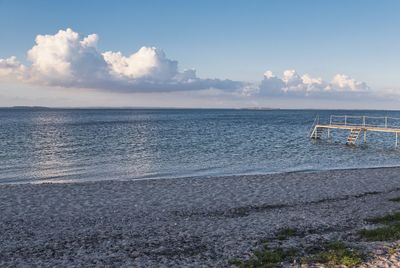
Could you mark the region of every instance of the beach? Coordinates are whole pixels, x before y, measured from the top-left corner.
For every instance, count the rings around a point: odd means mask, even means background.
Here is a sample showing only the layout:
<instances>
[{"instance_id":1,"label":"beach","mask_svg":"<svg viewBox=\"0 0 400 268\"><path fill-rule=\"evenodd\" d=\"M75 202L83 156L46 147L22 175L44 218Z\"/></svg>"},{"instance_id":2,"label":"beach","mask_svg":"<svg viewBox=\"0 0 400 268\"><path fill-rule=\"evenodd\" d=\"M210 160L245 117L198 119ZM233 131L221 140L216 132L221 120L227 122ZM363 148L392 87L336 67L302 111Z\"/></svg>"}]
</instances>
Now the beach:
<instances>
[{"instance_id":1,"label":"beach","mask_svg":"<svg viewBox=\"0 0 400 268\"><path fill-rule=\"evenodd\" d=\"M274 233L283 228L295 228L303 233L302 237L290 239L283 244L302 248L329 239L342 239L349 242L356 241L356 232L369 224L364 219L398 211L400 204L387 200L400 195L400 167L286 173L265 175L217 177L205 177L170 179L126 181L107 181L49 184L0 184L0 240L1 246L0 267L23 266L72 266L76 267L101 266L144 267L229 267L232 259L245 259L250 257L253 250L266 241L273 241ZM375 248L381 244L368 243L367 247ZM357 242L360 246L365 242Z\"/></svg>"}]
</instances>

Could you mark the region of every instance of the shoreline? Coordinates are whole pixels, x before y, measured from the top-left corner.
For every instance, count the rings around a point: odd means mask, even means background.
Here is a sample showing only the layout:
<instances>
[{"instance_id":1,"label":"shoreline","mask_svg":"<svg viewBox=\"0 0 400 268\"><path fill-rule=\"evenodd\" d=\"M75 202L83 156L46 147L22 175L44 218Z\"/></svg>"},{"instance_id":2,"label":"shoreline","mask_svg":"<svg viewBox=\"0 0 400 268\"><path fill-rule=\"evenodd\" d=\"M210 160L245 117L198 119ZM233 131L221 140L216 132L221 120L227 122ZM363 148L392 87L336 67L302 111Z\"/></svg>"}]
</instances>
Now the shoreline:
<instances>
[{"instance_id":1,"label":"shoreline","mask_svg":"<svg viewBox=\"0 0 400 268\"><path fill-rule=\"evenodd\" d=\"M389 198L400 196L400 167L387 167L305 172L297 172L259 175L183 178L157 180L99 181L75 182L71 183L7 184L0 185L0 236L1 240L0 266L38 265L43 266L66 266L109 265L147 267L167 266L182 267L212 266L229 267L229 260L237 258L246 259L265 241L272 241L276 232L283 228L297 228L306 236L286 242L303 247L334 236L353 242L357 230L369 225L365 219L386 214L400 210L400 203L389 202Z\"/></svg>"},{"instance_id":2,"label":"shoreline","mask_svg":"<svg viewBox=\"0 0 400 268\"><path fill-rule=\"evenodd\" d=\"M385 169L400 168L400 165L390 165L386 166L357 167L341 168L319 169L307 169L288 171L284 171L264 173L246 173L234 175L230 174L210 175L179 176L163 177L142 177L127 179L113 179L91 180L63 180L59 181L55 180L54 181L50 180L26 181L22 182L0 182L0 187L4 185L19 185L30 184L34 185L49 184L81 184L101 182L107 182L118 181L123 182L146 181L171 180L190 179L210 179L227 178L263 176L289 174L316 173L320 173L334 171L351 171L364 170Z\"/></svg>"}]
</instances>

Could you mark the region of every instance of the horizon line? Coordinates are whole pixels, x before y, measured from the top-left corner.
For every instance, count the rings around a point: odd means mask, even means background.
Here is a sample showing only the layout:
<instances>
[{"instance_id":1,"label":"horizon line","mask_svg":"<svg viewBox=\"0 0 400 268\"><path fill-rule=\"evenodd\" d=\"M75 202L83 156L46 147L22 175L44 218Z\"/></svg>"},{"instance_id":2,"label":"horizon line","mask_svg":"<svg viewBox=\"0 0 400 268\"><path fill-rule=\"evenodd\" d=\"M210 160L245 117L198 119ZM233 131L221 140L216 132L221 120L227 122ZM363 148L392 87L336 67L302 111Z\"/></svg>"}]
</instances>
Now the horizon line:
<instances>
[{"instance_id":1,"label":"horizon line","mask_svg":"<svg viewBox=\"0 0 400 268\"><path fill-rule=\"evenodd\" d=\"M16 106L0 106L0 109L72 109L111 109L121 109L134 110L145 109L152 110L150 109L169 110L167 109L176 110L254 110L263 111L286 110L325 110L329 111L333 110L346 111L400 111L400 109L373 109L351 108L283 108L261 107L175 107L169 107L147 106L52 106L40 106L18 105Z\"/></svg>"}]
</instances>

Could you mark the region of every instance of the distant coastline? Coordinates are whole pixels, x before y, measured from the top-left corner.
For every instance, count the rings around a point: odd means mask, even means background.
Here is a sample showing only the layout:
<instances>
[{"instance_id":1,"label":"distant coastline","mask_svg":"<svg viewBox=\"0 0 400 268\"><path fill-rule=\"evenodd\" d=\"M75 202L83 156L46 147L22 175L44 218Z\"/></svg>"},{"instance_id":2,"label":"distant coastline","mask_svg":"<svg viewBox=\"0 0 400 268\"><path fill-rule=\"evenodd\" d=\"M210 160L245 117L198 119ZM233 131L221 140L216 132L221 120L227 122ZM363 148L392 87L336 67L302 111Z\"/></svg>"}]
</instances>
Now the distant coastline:
<instances>
[{"instance_id":1,"label":"distant coastline","mask_svg":"<svg viewBox=\"0 0 400 268\"><path fill-rule=\"evenodd\" d=\"M130 109L134 110L141 109L145 109L174 110L280 110L281 108L258 107L254 107L234 108L215 108L193 107L139 107L141 106L133 107L128 106L124 107L110 107L106 106L80 107L58 107L36 106L11 106L9 107L0 107L0 109Z\"/></svg>"},{"instance_id":2,"label":"distant coastline","mask_svg":"<svg viewBox=\"0 0 400 268\"><path fill-rule=\"evenodd\" d=\"M357 108L353 109L335 108L282 108L260 107L223 107L214 107L216 108L208 107L151 107L143 106L145 107L137 106L133 107L129 106L113 107L104 106L72 107L62 107L34 106L6 106L0 107L0 109L13 109L17 110L30 109L46 109L50 110L52 109L56 110L67 109L76 110L83 109L81 110L99 109L122 110L124 109L129 110L178 110L245 110L270 111L277 111L281 110L286 111L296 110L301 111L377 111L396 112L400 111L400 109L396 110L392 109L363 109Z\"/></svg>"}]
</instances>

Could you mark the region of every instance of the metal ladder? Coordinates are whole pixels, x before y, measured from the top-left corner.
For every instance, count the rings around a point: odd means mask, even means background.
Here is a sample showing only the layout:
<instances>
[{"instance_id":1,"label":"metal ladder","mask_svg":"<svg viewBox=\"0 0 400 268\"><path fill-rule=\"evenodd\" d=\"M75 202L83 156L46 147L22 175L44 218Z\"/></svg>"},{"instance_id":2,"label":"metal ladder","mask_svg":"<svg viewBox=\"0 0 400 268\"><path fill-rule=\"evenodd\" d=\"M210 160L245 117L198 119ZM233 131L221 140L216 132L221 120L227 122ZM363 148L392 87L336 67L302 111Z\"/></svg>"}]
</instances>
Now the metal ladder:
<instances>
[{"instance_id":1,"label":"metal ladder","mask_svg":"<svg viewBox=\"0 0 400 268\"><path fill-rule=\"evenodd\" d=\"M361 129L359 128L353 128L355 129L351 129L349 136L348 136L346 144L349 145L355 145L359 136L361 132Z\"/></svg>"},{"instance_id":2,"label":"metal ladder","mask_svg":"<svg viewBox=\"0 0 400 268\"><path fill-rule=\"evenodd\" d=\"M319 128L316 126L315 126L313 131L310 137L313 139L321 139L323 132L324 129L323 128Z\"/></svg>"},{"instance_id":3,"label":"metal ladder","mask_svg":"<svg viewBox=\"0 0 400 268\"><path fill-rule=\"evenodd\" d=\"M320 129L316 126L319 124L319 117L318 114L315 118L309 133L309 137L313 139L320 139L322 134L322 130L317 130Z\"/></svg>"}]
</instances>

